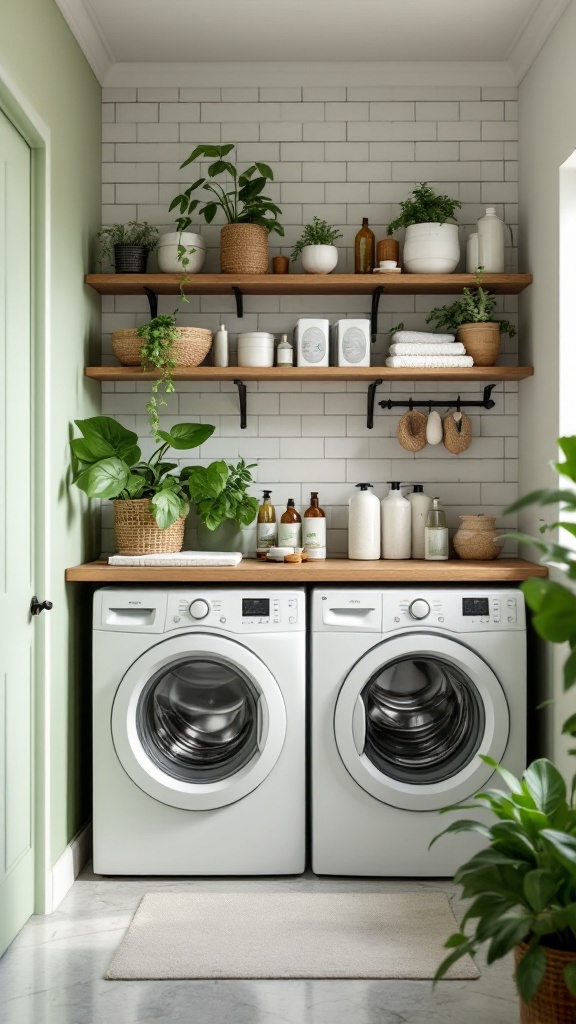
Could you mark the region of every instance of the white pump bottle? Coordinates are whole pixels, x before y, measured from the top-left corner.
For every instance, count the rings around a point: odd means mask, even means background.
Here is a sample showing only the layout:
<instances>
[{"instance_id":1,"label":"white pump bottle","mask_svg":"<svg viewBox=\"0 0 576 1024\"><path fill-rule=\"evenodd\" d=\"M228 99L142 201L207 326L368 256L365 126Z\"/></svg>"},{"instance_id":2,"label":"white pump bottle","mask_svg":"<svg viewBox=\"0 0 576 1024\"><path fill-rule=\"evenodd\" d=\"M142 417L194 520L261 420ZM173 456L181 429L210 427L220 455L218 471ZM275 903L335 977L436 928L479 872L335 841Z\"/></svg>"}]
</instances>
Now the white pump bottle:
<instances>
[{"instance_id":1,"label":"white pump bottle","mask_svg":"<svg viewBox=\"0 0 576 1024\"><path fill-rule=\"evenodd\" d=\"M373 486L369 482L355 485L360 489L358 493L353 494L349 500L348 533L348 555L349 559L368 560L376 560L380 558L380 502L376 496L368 490Z\"/></svg>"},{"instance_id":2,"label":"white pump bottle","mask_svg":"<svg viewBox=\"0 0 576 1024\"><path fill-rule=\"evenodd\" d=\"M390 482L390 490L387 496L381 501L382 521L382 557L386 559L409 559L411 555L411 504L401 493L399 482Z\"/></svg>"}]
</instances>

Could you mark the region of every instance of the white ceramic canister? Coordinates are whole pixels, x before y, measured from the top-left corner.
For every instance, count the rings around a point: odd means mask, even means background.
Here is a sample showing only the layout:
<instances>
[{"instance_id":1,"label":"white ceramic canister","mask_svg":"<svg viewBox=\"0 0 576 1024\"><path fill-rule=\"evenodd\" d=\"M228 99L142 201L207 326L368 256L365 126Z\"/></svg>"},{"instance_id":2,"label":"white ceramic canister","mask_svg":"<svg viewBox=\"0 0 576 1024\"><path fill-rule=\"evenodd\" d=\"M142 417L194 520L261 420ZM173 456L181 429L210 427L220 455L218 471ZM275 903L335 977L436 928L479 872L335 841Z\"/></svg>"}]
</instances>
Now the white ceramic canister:
<instances>
[{"instance_id":1,"label":"white ceramic canister","mask_svg":"<svg viewBox=\"0 0 576 1024\"><path fill-rule=\"evenodd\" d=\"M238 334L238 366L269 367L274 366L274 335L267 332L247 332Z\"/></svg>"},{"instance_id":2,"label":"white ceramic canister","mask_svg":"<svg viewBox=\"0 0 576 1024\"><path fill-rule=\"evenodd\" d=\"M455 271L460 257L460 250L457 224L432 222L411 225L406 228L405 240L403 252L403 262L405 271L409 273L451 273Z\"/></svg>"},{"instance_id":3,"label":"white ceramic canister","mask_svg":"<svg viewBox=\"0 0 576 1024\"><path fill-rule=\"evenodd\" d=\"M414 484L414 490L407 497L412 509L411 526L411 558L425 559L425 531L427 514L432 505L432 498L423 493L423 485L419 484Z\"/></svg>"},{"instance_id":4,"label":"white ceramic canister","mask_svg":"<svg viewBox=\"0 0 576 1024\"><path fill-rule=\"evenodd\" d=\"M478 220L478 264L487 273L503 273L505 268L504 231L504 224L497 215L494 207L487 207L485 216Z\"/></svg>"},{"instance_id":5,"label":"white ceramic canister","mask_svg":"<svg viewBox=\"0 0 576 1024\"><path fill-rule=\"evenodd\" d=\"M401 493L399 482L390 482L390 490L388 495L381 501L382 557L386 559L409 559L411 555L411 504Z\"/></svg>"},{"instance_id":6,"label":"white ceramic canister","mask_svg":"<svg viewBox=\"0 0 576 1024\"><path fill-rule=\"evenodd\" d=\"M479 247L478 232L473 232L468 237L466 245L466 273L476 273L479 265Z\"/></svg>"},{"instance_id":7,"label":"white ceramic canister","mask_svg":"<svg viewBox=\"0 0 576 1024\"><path fill-rule=\"evenodd\" d=\"M361 490L351 496L349 500L348 531L348 555L349 559L368 560L378 560L380 556L381 541L380 532L380 524L381 512L379 499L369 490L373 485L369 483L362 483L355 486Z\"/></svg>"},{"instance_id":8,"label":"white ceramic canister","mask_svg":"<svg viewBox=\"0 0 576 1024\"><path fill-rule=\"evenodd\" d=\"M204 239L201 235L189 232L172 232L160 236L158 247L158 265L161 272L166 273L184 273L193 274L198 273L203 269L206 255L206 244ZM178 258L179 244L185 248L185 258L189 261L185 267Z\"/></svg>"},{"instance_id":9,"label":"white ceramic canister","mask_svg":"<svg viewBox=\"0 0 576 1024\"><path fill-rule=\"evenodd\" d=\"M302 266L306 273L315 274L327 274L332 272L338 264L338 250L336 246L318 244L314 245L304 246L301 254Z\"/></svg>"},{"instance_id":10,"label":"white ceramic canister","mask_svg":"<svg viewBox=\"0 0 576 1024\"><path fill-rule=\"evenodd\" d=\"M329 365L329 320L325 318L299 318L296 323L294 331L294 347L296 351L297 366L313 366L324 367Z\"/></svg>"}]
</instances>

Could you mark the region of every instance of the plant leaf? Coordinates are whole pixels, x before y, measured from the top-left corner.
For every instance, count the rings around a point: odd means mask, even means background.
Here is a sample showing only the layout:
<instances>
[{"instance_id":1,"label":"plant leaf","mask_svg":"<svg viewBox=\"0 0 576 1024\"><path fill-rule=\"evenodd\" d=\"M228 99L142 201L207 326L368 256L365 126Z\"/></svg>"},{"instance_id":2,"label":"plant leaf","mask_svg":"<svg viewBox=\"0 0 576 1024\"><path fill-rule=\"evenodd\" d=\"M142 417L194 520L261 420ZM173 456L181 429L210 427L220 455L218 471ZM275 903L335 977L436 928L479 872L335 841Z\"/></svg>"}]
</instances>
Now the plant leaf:
<instances>
[{"instance_id":1,"label":"plant leaf","mask_svg":"<svg viewBox=\"0 0 576 1024\"><path fill-rule=\"evenodd\" d=\"M487 963L490 964L501 958L520 942L530 933L534 915L528 908L520 905L512 907L500 915L497 932L493 937L490 943L487 954Z\"/></svg>"},{"instance_id":2,"label":"plant leaf","mask_svg":"<svg viewBox=\"0 0 576 1024\"><path fill-rule=\"evenodd\" d=\"M538 869L528 872L524 879L524 892L528 903L535 913L540 913L545 909L552 899L558 888L558 883L552 872L542 869Z\"/></svg>"},{"instance_id":3,"label":"plant leaf","mask_svg":"<svg viewBox=\"0 0 576 1024\"><path fill-rule=\"evenodd\" d=\"M171 489L162 489L155 494L151 500L152 511L158 525L161 529L165 529L177 521L186 508L185 502Z\"/></svg>"},{"instance_id":4,"label":"plant leaf","mask_svg":"<svg viewBox=\"0 0 576 1024\"><path fill-rule=\"evenodd\" d=\"M140 451L137 445L138 435L124 427L118 422L110 417L96 416L88 419L75 421L85 440L87 446L84 450L90 450L93 455L92 461L117 456L131 465L135 464L140 458Z\"/></svg>"},{"instance_id":5,"label":"plant leaf","mask_svg":"<svg viewBox=\"0 0 576 1024\"><path fill-rule=\"evenodd\" d=\"M76 480L76 485L92 498L117 498L126 487L130 476L130 469L124 461L118 458L110 458L101 460L82 472Z\"/></svg>"},{"instance_id":6,"label":"plant leaf","mask_svg":"<svg viewBox=\"0 0 576 1024\"><path fill-rule=\"evenodd\" d=\"M524 773L523 777L530 793L535 802L538 809L544 814L548 816L552 815L560 805L566 802L566 785L561 774L549 760L542 758L531 763Z\"/></svg>"},{"instance_id":7,"label":"plant leaf","mask_svg":"<svg viewBox=\"0 0 576 1024\"><path fill-rule=\"evenodd\" d=\"M573 961L564 967L564 978L569 991L576 996L576 961Z\"/></svg>"},{"instance_id":8,"label":"plant leaf","mask_svg":"<svg viewBox=\"0 0 576 1024\"><path fill-rule=\"evenodd\" d=\"M530 947L519 962L515 974L518 990L524 1002L528 1004L532 1001L544 977L546 970L546 955L542 946L535 944Z\"/></svg>"},{"instance_id":9,"label":"plant leaf","mask_svg":"<svg viewBox=\"0 0 576 1024\"><path fill-rule=\"evenodd\" d=\"M552 846L561 862L569 871L572 876L576 876L576 837L568 833L550 829L543 829L541 833L542 838Z\"/></svg>"},{"instance_id":10,"label":"plant leaf","mask_svg":"<svg viewBox=\"0 0 576 1024\"><path fill-rule=\"evenodd\" d=\"M487 839L491 839L491 831L487 826L477 821L468 819L462 819L453 822L446 828L432 839L428 848L430 849L438 839L449 833L475 832Z\"/></svg>"},{"instance_id":11,"label":"plant leaf","mask_svg":"<svg viewBox=\"0 0 576 1024\"><path fill-rule=\"evenodd\" d=\"M158 436L174 449L184 450L197 447L203 443L213 434L215 427L208 424L176 423L169 432L158 430Z\"/></svg>"}]
</instances>

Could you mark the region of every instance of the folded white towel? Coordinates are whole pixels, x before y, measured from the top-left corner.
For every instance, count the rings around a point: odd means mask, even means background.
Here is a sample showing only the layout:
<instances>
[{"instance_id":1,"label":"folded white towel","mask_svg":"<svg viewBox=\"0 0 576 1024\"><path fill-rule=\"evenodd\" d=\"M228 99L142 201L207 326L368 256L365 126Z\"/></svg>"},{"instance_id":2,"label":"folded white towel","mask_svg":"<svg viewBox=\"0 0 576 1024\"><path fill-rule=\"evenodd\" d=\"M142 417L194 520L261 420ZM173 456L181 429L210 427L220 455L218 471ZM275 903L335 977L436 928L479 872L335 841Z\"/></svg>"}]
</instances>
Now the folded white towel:
<instances>
[{"instance_id":1,"label":"folded white towel","mask_svg":"<svg viewBox=\"0 0 576 1024\"><path fill-rule=\"evenodd\" d=\"M464 344L454 342L447 344L427 344L393 343L390 347L390 356L432 355L435 356L447 355L451 356L466 355Z\"/></svg>"},{"instance_id":2,"label":"folded white towel","mask_svg":"<svg viewBox=\"0 0 576 1024\"><path fill-rule=\"evenodd\" d=\"M398 368L401 367L413 367L430 368L441 367L445 368L452 367L469 367L473 366L473 359L469 356L391 356L386 359L386 366Z\"/></svg>"},{"instance_id":3,"label":"folded white towel","mask_svg":"<svg viewBox=\"0 0 576 1024\"><path fill-rule=\"evenodd\" d=\"M227 566L239 564L242 559L242 554L237 552L180 551L180 552L161 554L133 555L114 555L109 557L108 562L112 565L157 567L172 566Z\"/></svg>"},{"instance_id":4,"label":"folded white towel","mask_svg":"<svg viewBox=\"0 0 576 1024\"><path fill-rule=\"evenodd\" d=\"M392 335L391 340L394 343L443 344L455 342L455 334L439 334L432 332L404 331L397 331Z\"/></svg>"}]
</instances>

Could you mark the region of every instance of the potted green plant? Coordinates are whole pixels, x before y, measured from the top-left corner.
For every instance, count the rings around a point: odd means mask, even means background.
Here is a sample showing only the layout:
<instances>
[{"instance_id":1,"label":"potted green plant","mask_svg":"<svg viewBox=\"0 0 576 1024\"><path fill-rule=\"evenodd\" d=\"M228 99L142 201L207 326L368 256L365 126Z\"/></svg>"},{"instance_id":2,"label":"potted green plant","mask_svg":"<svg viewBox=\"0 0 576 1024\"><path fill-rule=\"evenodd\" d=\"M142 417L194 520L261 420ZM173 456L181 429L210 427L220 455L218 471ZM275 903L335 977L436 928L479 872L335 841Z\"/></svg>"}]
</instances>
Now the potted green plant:
<instances>
[{"instance_id":1,"label":"potted green plant","mask_svg":"<svg viewBox=\"0 0 576 1024\"><path fill-rule=\"evenodd\" d=\"M183 451L198 447L212 435L215 428L209 424L177 423L168 431L157 430L157 436L163 442L147 461L142 461L137 435L110 417L98 416L75 422L82 436L70 442L73 466L73 482L91 498L112 499L114 506L114 526L118 553L129 555L180 551L183 541L185 520L189 510L189 495L186 472L172 473L179 464L163 460L169 448Z\"/></svg>"},{"instance_id":2,"label":"potted green plant","mask_svg":"<svg viewBox=\"0 0 576 1024\"><path fill-rule=\"evenodd\" d=\"M281 212L279 207L263 194L268 182L274 179L272 169L264 162L256 162L240 174L235 163L226 159L236 144L198 145L181 165L182 169L199 158L214 160L207 168L207 177L200 177L182 193L175 197L170 206L170 211L179 208L180 216L177 221L178 232L186 231L192 222L190 216L200 205L199 214L210 224L219 211L223 213L226 223L221 230L220 260L222 273L245 273L262 274L268 272L268 234L273 231L283 236L284 230L276 218ZM207 197L197 198L193 195L199 188L208 193ZM223 177L224 181L214 180Z\"/></svg>"},{"instance_id":3,"label":"potted green plant","mask_svg":"<svg viewBox=\"0 0 576 1024\"><path fill-rule=\"evenodd\" d=\"M312 222L304 227L302 234L292 250L291 258L293 262L301 255L302 267L307 273L318 274L327 274L334 270L338 261L338 249L333 243L338 239L343 237L341 232L324 221L315 216Z\"/></svg>"},{"instance_id":4,"label":"potted green plant","mask_svg":"<svg viewBox=\"0 0 576 1024\"><path fill-rule=\"evenodd\" d=\"M445 944L451 951L437 971L437 979L444 976L452 962L488 943L488 964L514 950L522 1024L540 1024L544 1021L565 1024L576 1021L576 774L568 791L565 780L550 760L540 759L530 764L520 780L488 759L505 783L508 792L492 789L476 795L473 803L460 808L487 811L495 820L492 825L468 819L453 822L444 832L478 832L489 844L460 868L454 879L462 888L463 897L471 900L459 930ZM540 636L552 643L566 643L571 650L564 664L564 688L568 690L576 684L576 551L553 541L515 535L542 551L541 562L564 572L567 584L552 579L532 578L521 585L533 616L532 623ZM573 515L576 511L576 441L576 436L560 438L559 443L566 460L555 467L571 483L567 487L535 491L510 506L508 513L533 502L543 507L562 503L569 518L542 528L542 532L561 527L576 536ZM563 725L562 733L576 738L576 714L572 714Z\"/></svg>"},{"instance_id":5,"label":"potted green plant","mask_svg":"<svg viewBox=\"0 0 576 1024\"><path fill-rule=\"evenodd\" d=\"M496 297L482 287L482 269L476 273L477 284L475 288L464 287L462 296L449 305L434 308L426 319L427 324L433 322L437 329L456 333L458 341L463 344L468 355L472 356L475 365L484 366L494 366L499 355L501 334L506 333L512 338L517 330L509 321L493 319Z\"/></svg>"},{"instance_id":6,"label":"potted green plant","mask_svg":"<svg viewBox=\"0 0 576 1024\"><path fill-rule=\"evenodd\" d=\"M461 207L461 203L446 196L436 194L426 181L417 183L410 198L400 204L400 215L388 225L388 236L401 227L406 228L403 256L404 269L410 273L452 273L456 269L460 256L460 249L458 237L458 227L454 219L455 211Z\"/></svg>"},{"instance_id":7,"label":"potted green plant","mask_svg":"<svg viewBox=\"0 0 576 1024\"><path fill-rule=\"evenodd\" d=\"M130 221L124 224L115 224L103 227L97 234L99 245L99 262L109 261L114 267L117 273L146 273L148 256L156 247L158 243L158 229L147 222Z\"/></svg>"},{"instance_id":8,"label":"potted green plant","mask_svg":"<svg viewBox=\"0 0 576 1024\"><path fill-rule=\"evenodd\" d=\"M198 519L198 541L202 548L210 550L241 550L241 527L250 525L256 517L258 510L258 500L246 493L253 478L250 471L256 464L247 465L241 458L236 466L219 460L206 467L194 466L183 470L182 478L187 481L190 497L195 506Z\"/></svg>"}]
</instances>

